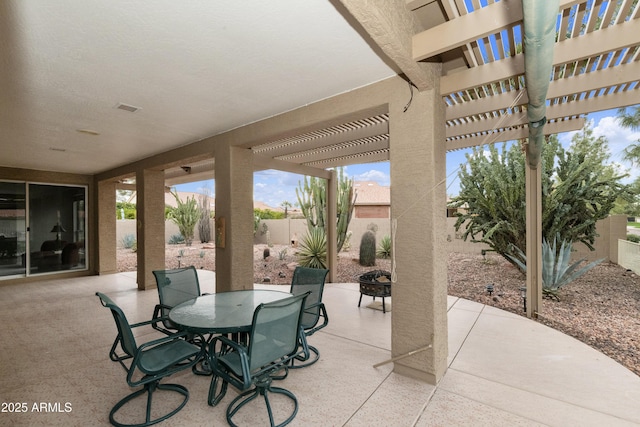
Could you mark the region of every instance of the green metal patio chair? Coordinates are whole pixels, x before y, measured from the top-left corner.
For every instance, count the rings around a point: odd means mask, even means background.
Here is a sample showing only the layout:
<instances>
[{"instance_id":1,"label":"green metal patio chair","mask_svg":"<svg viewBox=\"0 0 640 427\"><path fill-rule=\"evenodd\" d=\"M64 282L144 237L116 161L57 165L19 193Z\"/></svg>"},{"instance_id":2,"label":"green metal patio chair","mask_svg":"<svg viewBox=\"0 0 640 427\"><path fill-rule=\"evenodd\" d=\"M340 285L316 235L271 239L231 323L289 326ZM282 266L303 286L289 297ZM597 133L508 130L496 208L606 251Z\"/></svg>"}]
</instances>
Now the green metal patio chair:
<instances>
[{"instance_id":1,"label":"green metal patio chair","mask_svg":"<svg viewBox=\"0 0 640 427\"><path fill-rule=\"evenodd\" d=\"M205 354L205 346L203 338L200 347L188 342L184 339L185 333L178 333L150 341L138 346L131 329L146 325L151 325L153 321L142 322L130 325L121 309L108 297L98 291L96 294L100 299L102 305L110 309L116 323L118 334L109 353L110 360L119 362L127 373L127 382L130 387L144 387L128 395L119 401L110 411L109 418L112 425L119 426L140 427L147 426L160 422L174 415L182 409L188 401L189 393L185 386L174 384L160 384L161 379L193 366ZM164 415L151 419L153 393L156 389L174 391L185 397L179 406ZM139 423L126 424L115 420L116 413L127 403L144 394L147 395L145 422ZM128 366L125 361L130 359Z\"/></svg>"},{"instance_id":2,"label":"green metal patio chair","mask_svg":"<svg viewBox=\"0 0 640 427\"><path fill-rule=\"evenodd\" d=\"M287 377L289 364L293 358L304 355L304 350L299 344L299 340L305 338L301 328L302 309L308 293L269 303L262 304L255 310L248 342L248 346L221 336L215 337L210 344L210 357L213 374L209 392L208 404L214 406L225 396L228 382L242 392L227 407L226 414L229 425L236 426L232 420L233 416L246 404L260 395L264 398L271 427L276 426L269 398L270 393L282 394L294 402L294 410L279 426L285 426L294 419L298 410L298 403L294 394L285 388L271 386L273 379L283 379ZM213 350L218 346L221 350L217 352ZM216 390L221 380L220 391Z\"/></svg>"},{"instance_id":3,"label":"green metal patio chair","mask_svg":"<svg viewBox=\"0 0 640 427\"><path fill-rule=\"evenodd\" d=\"M156 329L166 334L172 334L180 330L168 317L169 311L177 305L195 298L201 295L198 274L194 266L167 270L154 270L153 273L156 280L159 302L154 309L153 318L155 321L152 326ZM211 372L208 366L208 358L206 354L200 367L196 365L192 370L196 375L210 375ZM194 334L187 334L186 339L191 342L194 338ZM210 335L206 337L206 342L210 341L211 337ZM196 341L195 345L200 345Z\"/></svg>"},{"instance_id":4,"label":"green metal patio chair","mask_svg":"<svg viewBox=\"0 0 640 427\"><path fill-rule=\"evenodd\" d=\"M325 281L329 270L303 267L296 267L293 274L290 292L295 295L299 295L310 291L310 293L306 300L301 323L304 332L307 337L328 325L329 319L322 298ZM319 351L316 347L312 346L306 344L306 340L301 340L300 345L308 345L305 354L309 355L308 359L297 358L292 360L290 368L300 368L308 366L317 362L320 356ZM318 324L322 317L323 322Z\"/></svg>"},{"instance_id":5,"label":"green metal patio chair","mask_svg":"<svg viewBox=\"0 0 640 427\"><path fill-rule=\"evenodd\" d=\"M153 273L156 281L159 298L159 303L155 307L153 317L155 319L162 319L161 321L153 324L154 328L167 334L175 333L179 329L168 317L169 311L175 306L184 302L200 296L201 294L198 276L195 267L191 266L189 267L166 270L154 270Z\"/></svg>"}]
</instances>

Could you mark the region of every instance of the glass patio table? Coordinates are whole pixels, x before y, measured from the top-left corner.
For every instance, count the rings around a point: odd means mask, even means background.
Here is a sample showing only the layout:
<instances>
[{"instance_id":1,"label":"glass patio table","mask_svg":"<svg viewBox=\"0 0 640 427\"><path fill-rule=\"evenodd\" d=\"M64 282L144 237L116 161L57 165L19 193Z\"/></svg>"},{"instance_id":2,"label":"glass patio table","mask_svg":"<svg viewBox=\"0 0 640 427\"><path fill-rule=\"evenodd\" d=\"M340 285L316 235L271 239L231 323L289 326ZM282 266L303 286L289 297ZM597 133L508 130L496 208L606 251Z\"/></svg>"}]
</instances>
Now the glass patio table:
<instances>
[{"instance_id":1,"label":"glass patio table","mask_svg":"<svg viewBox=\"0 0 640 427\"><path fill-rule=\"evenodd\" d=\"M180 304L171 309L168 318L182 329L192 332L214 334L224 334L251 331L254 310L261 304L275 301L292 296L292 293L270 290L240 290L203 295Z\"/></svg>"}]
</instances>

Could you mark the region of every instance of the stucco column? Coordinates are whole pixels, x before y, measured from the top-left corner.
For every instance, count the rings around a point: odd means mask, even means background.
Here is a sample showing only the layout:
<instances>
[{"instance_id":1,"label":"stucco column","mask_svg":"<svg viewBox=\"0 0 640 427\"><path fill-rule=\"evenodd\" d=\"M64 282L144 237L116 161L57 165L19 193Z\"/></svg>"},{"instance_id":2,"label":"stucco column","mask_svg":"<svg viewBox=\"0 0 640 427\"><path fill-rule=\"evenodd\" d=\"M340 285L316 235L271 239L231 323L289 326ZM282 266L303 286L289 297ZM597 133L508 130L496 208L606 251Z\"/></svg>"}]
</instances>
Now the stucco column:
<instances>
[{"instance_id":1,"label":"stucco column","mask_svg":"<svg viewBox=\"0 0 640 427\"><path fill-rule=\"evenodd\" d=\"M448 347L447 326L447 270L446 231L446 161L445 138L445 106L435 84L433 89L420 92L414 90L413 98L407 110L403 113L407 100L406 96L390 104L390 152L392 235L394 239L392 299L392 357L399 358L393 363L395 372L436 384L446 372ZM439 68L434 67L434 81L438 82ZM422 350L405 358L407 353Z\"/></svg>"},{"instance_id":2,"label":"stucco column","mask_svg":"<svg viewBox=\"0 0 640 427\"><path fill-rule=\"evenodd\" d=\"M97 248L96 265L95 270L99 275L117 273L117 262L116 219L115 213L116 207L116 185L114 181L103 181L97 183L97 209L97 245L93 246Z\"/></svg>"},{"instance_id":3,"label":"stucco column","mask_svg":"<svg viewBox=\"0 0 640 427\"><path fill-rule=\"evenodd\" d=\"M251 150L237 147L230 147L222 144L214 148L215 164L215 196L216 200L215 211L215 228L214 232L216 245L216 292L247 289L253 289L253 154Z\"/></svg>"},{"instance_id":4,"label":"stucco column","mask_svg":"<svg viewBox=\"0 0 640 427\"><path fill-rule=\"evenodd\" d=\"M337 211L337 193L338 179L336 170L334 168L331 172L331 178L327 180L327 227L326 231L327 241L327 268L329 269L328 282L335 283L337 280L337 267L338 263L337 244L337 229L336 225Z\"/></svg>"},{"instance_id":5,"label":"stucco column","mask_svg":"<svg viewBox=\"0 0 640 427\"><path fill-rule=\"evenodd\" d=\"M165 268L165 247L164 230L165 226L164 217L165 204L164 193L164 172L160 170L144 170L136 172L137 208L137 277L138 289L144 290L157 287L152 271Z\"/></svg>"}]
</instances>

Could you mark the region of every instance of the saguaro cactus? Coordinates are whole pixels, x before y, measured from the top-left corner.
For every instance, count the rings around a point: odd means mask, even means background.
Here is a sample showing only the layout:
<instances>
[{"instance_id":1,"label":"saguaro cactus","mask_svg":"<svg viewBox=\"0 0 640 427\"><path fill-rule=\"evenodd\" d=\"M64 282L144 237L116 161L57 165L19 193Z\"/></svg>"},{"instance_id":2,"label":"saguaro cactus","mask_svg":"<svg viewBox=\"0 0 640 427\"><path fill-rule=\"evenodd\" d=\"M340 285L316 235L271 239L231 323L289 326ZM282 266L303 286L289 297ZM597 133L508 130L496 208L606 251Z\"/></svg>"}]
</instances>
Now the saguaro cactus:
<instances>
[{"instance_id":1,"label":"saguaro cactus","mask_svg":"<svg viewBox=\"0 0 640 427\"><path fill-rule=\"evenodd\" d=\"M304 177L304 181L299 183L296 193L301 210L306 219L309 232L316 228L324 228L333 224L326 220L327 207L326 198L326 192L327 181L316 177ZM340 251L346 239L347 231L353 213L356 196L353 190L353 179L348 179L344 174L343 168L338 168L337 199L337 218L336 222L337 238L337 249Z\"/></svg>"}]
</instances>

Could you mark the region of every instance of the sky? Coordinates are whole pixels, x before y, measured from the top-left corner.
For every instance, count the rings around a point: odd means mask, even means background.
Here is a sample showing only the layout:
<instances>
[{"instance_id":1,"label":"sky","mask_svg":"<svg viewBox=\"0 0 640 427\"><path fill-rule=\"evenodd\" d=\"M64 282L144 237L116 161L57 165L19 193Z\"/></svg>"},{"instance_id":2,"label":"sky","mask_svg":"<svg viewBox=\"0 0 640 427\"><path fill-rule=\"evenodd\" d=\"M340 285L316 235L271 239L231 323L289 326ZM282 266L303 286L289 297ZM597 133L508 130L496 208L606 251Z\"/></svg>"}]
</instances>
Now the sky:
<instances>
[{"instance_id":1,"label":"sky","mask_svg":"<svg viewBox=\"0 0 640 427\"><path fill-rule=\"evenodd\" d=\"M632 168L631 165L622 161L622 151L630 144L640 140L640 132L622 128L616 121L617 110L610 110L601 112L589 114L586 120L591 121L595 137L604 136L608 139L610 153L610 161L619 165L622 171L631 175L622 182L629 183L640 175L640 168ZM260 201L274 208L280 207L283 201L289 201L294 207L297 202L296 189L303 179L302 175L274 170L266 170L254 173L254 201ZM383 186L391 186L389 162L345 166L345 172L349 178L353 178L357 181L374 181ZM466 162L466 154L471 153L471 148L447 153L447 196L456 196L459 191L459 180L457 176L461 164ZM201 188L208 188L213 195L215 187L213 180L176 185L178 191L200 192ZM575 132L570 132L557 135L564 147L568 147Z\"/></svg>"}]
</instances>

